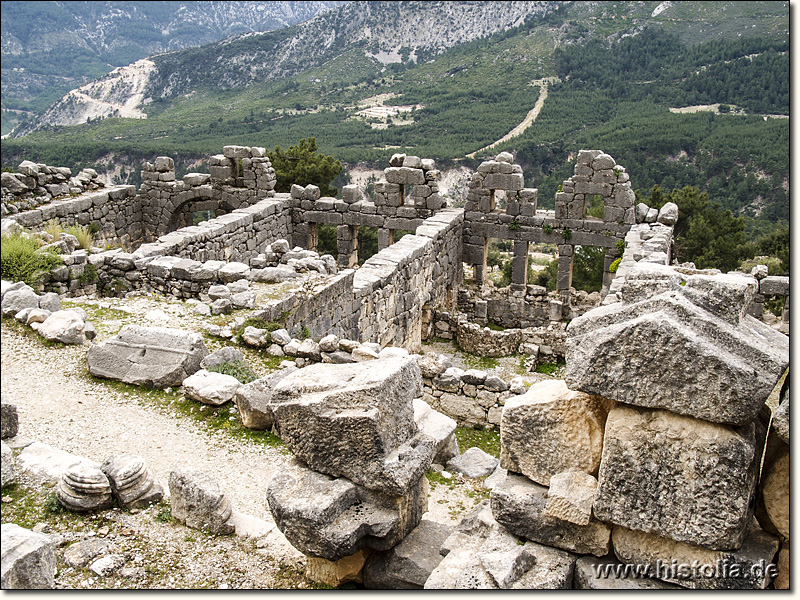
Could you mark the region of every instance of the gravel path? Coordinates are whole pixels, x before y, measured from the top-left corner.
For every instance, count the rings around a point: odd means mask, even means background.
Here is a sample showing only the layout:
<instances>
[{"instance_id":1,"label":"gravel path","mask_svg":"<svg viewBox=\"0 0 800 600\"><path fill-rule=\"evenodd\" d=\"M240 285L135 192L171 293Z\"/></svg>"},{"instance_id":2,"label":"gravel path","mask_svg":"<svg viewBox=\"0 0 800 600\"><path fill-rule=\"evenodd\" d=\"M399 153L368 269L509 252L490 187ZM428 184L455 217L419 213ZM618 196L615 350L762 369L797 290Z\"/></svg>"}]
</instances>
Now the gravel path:
<instances>
[{"instance_id":1,"label":"gravel path","mask_svg":"<svg viewBox=\"0 0 800 600\"><path fill-rule=\"evenodd\" d=\"M160 406L137 389L126 391L110 383L90 377L86 365L86 347L48 345L16 323L4 320L0 332L1 393L4 401L16 404L19 417L19 437L41 442L102 463L109 454L131 453L142 456L153 473L166 486L170 471L181 465L198 469L216 478L235 511L273 523L266 500L266 486L273 472L291 457L284 450L214 430L169 406ZM61 523L40 519L67 543L99 535L107 536L126 559L126 567L112 576L101 578L84 569L60 568L57 586L67 588L149 587L185 588L212 587L234 588L309 587L310 583L302 576L303 559L276 530L258 540L233 537L213 538L178 525L158 522L158 507L132 514L115 509L62 528ZM126 301L86 299L64 303L85 308L98 331L98 342L113 336L127 323L162 325L166 316L170 325L199 332L205 319L196 313L193 304L137 297ZM478 483L455 478L452 485L431 485L428 519L453 524L486 494ZM265 370L256 355L245 353L258 374ZM23 477L23 483L33 485L33 480ZM172 390L177 401L180 390ZM217 349L213 341L208 348Z\"/></svg>"}]
</instances>

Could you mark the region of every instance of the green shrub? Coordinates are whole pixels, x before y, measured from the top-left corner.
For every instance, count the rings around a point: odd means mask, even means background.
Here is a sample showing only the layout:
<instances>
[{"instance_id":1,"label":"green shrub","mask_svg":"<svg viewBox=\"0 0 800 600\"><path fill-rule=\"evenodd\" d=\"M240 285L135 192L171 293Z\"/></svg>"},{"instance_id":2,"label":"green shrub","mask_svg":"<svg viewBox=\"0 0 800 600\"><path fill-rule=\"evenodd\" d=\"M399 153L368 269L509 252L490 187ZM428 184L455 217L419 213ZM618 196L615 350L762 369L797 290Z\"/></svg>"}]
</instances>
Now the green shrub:
<instances>
[{"instance_id":1,"label":"green shrub","mask_svg":"<svg viewBox=\"0 0 800 600\"><path fill-rule=\"evenodd\" d=\"M210 367L206 370L213 372L229 375L235 377L240 383L245 384L258 379L258 375L253 371L249 364L243 361L237 361L231 362L222 363L218 365Z\"/></svg>"},{"instance_id":2,"label":"green shrub","mask_svg":"<svg viewBox=\"0 0 800 600\"><path fill-rule=\"evenodd\" d=\"M617 258L618 257L622 257L623 254L625 249L625 243L624 239L620 239L619 241L618 239L615 245Z\"/></svg>"},{"instance_id":3,"label":"green shrub","mask_svg":"<svg viewBox=\"0 0 800 600\"><path fill-rule=\"evenodd\" d=\"M22 281L29 285L34 285L38 282L41 272L48 271L63 262L57 253L49 251L40 251L41 242L37 239L19 234L13 234L2 237L0 264L2 275L2 279L14 282Z\"/></svg>"},{"instance_id":4,"label":"green shrub","mask_svg":"<svg viewBox=\"0 0 800 600\"><path fill-rule=\"evenodd\" d=\"M613 261L609 267L609 272L614 273L616 273L618 269L619 265L621 261L621 258L617 258L617 259Z\"/></svg>"}]
</instances>

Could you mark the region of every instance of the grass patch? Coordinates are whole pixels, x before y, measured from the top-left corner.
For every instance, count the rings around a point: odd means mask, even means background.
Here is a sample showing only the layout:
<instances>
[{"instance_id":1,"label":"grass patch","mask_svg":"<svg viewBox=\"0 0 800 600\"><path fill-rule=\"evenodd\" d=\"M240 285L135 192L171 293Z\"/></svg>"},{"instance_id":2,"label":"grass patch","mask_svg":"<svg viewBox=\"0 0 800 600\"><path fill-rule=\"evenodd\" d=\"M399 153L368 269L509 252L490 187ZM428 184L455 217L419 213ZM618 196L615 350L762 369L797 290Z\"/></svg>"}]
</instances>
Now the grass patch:
<instances>
[{"instance_id":1,"label":"grass patch","mask_svg":"<svg viewBox=\"0 0 800 600\"><path fill-rule=\"evenodd\" d=\"M493 456L499 459L500 453L500 433L498 429L487 429L477 426L471 427L457 427L455 433L460 449L462 453L470 447L476 447Z\"/></svg>"},{"instance_id":2,"label":"grass patch","mask_svg":"<svg viewBox=\"0 0 800 600\"><path fill-rule=\"evenodd\" d=\"M486 326L487 327L491 330L494 331L505 331L505 328L491 321L489 321Z\"/></svg>"},{"instance_id":3,"label":"grass patch","mask_svg":"<svg viewBox=\"0 0 800 600\"><path fill-rule=\"evenodd\" d=\"M36 524L44 522L52 526L71 528L75 526L82 526L84 522L84 515L66 510L59 504L54 492L47 493L42 490L36 490L21 484L17 483L2 488L2 495L11 499L11 502L4 502L2 506L2 523L14 523L26 529L32 529Z\"/></svg>"},{"instance_id":4,"label":"grass patch","mask_svg":"<svg viewBox=\"0 0 800 600\"><path fill-rule=\"evenodd\" d=\"M451 490L455 488L456 484L455 478L445 478L440 472L430 468L425 474L432 490L440 485L448 486Z\"/></svg>"},{"instance_id":5,"label":"grass patch","mask_svg":"<svg viewBox=\"0 0 800 600\"><path fill-rule=\"evenodd\" d=\"M565 361L560 361L552 363L542 363L538 364L535 370L538 373L550 376L550 377L563 378L566 365Z\"/></svg>"},{"instance_id":6,"label":"grass patch","mask_svg":"<svg viewBox=\"0 0 800 600\"><path fill-rule=\"evenodd\" d=\"M486 357L478 356L466 353L462 353L464 361L470 368L487 371L498 367L499 363L497 359L493 357Z\"/></svg>"},{"instance_id":7,"label":"grass patch","mask_svg":"<svg viewBox=\"0 0 800 600\"><path fill-rule=\"evenodd\" d=\"M232 376L236 378L240 383L244 384L249 383L259 378L258 377L249 364L243 361L237 361L233 362L228 362L213 366L206 369L209 371Z\"/></svg>"}]
</instances>

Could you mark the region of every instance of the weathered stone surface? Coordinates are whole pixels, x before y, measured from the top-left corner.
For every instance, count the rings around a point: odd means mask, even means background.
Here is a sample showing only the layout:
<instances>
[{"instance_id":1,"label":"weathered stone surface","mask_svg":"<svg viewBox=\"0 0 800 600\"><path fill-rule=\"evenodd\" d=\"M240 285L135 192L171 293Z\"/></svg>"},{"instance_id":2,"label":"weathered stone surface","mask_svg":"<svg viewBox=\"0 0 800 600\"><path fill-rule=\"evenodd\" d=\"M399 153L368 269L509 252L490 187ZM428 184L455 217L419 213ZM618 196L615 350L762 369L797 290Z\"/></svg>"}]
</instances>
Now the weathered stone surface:
<instances>
[{"instance_id":1,"label":"weathered stone surface","mask_svg":"<svg viewBox=\"0 0 800 600\"><path fill-rule=\"evenodd\" d=\"M244 356L240 350L231 346L226 346L215 351L203 358L200 364L200 369L208 369L220 366L227 363L235 363L244 361Z\"/></svg>"},{"instance_id":2,"label":"weathered stone surface","mask_svg":"<svg viewBox=\"0 0 800 600\"><path fill-rule=\"evenodd\" d=\"M85 329L85 319L77 312L73 310L61 310L51 314L45 321L41 323L37 331L44 338L51 341L59 341L66 344L72 344L79 345L84 343L85 339L84 331Z\"/></svg>"},{"instance_id":3,"label":"weathered stone surface","mask_svg":"<svg viewBox=\"0 0 800 600\"><path fill-rule=\"evenodd\" d=\"M5 439L16 436L18 431L18 415L16 405L6 402L0 402L0 439Z\"/></svg>"},{"instance_id":4,"label":"weathered stone surface","mask_svg":"<svg viewBox=\"0 0 800 600\"><path fill-rule=\"evenodd\" d=\"M423 589L425 582L442 559L439 549L454 528L448 525L425 519L395 547L383 553L373 553L364 566L363 581L366 589Z\"/></svg>"},{"instance_id":5,"label":"weathered stone surface","mask_svg":"<svg viewBox=\"0 0 800 600\"><path fill-rule=\"evenodd\" d=\"M715 549L734 549L740 546L752 513L751 505L759 466L759 443L755 425L751 423L738 429L690 418L665 411L619 406L610 412L608 417L594 513L597 518L629 528L658 534L666 537Z\"/></svg>"},{"instance_id":6,"label":"weathered stone surface","mask_svg":"<svg viewBox=\"0 0 800 600\"><path fill-rule=\"evenodd\" d=\"M574 578L574 589L613 590L669 590L682 589L678 586L645 576L637 576L632 572L624 573L626 565L610 558L598 558L590 556L585 556L576 560Z\"/></svg>"},{"instance_id":7,"label":"weathered stone surface","mask_svg":"<svg viewBox=\"0 0 800 600\"><path fill-rule=\"evenodd\" d=\"M201 360L209 354L200 334L181 330L156 327L152 328L128 325L115 337L89 348L87 358L90 372L95 376L117 380L136 385L148 385L161 388L181 385L186 378L199 370Z\"/></svg>"},{"instance_id":8,"label":"weathered stone surface","mask_svg":"<svg viewBox=\"0 0 800 600\"><path fill-rule=\"evenodd\" d=\"M182 386L183 393L189 398L209 405L218 406L232 400L241 384L236 378L230 375L208 371L201 369L184 380Z\"/></svg>"},{"instance_id":9,"label":"weathered stone surface","mask_svg":"<svg viewBox=\"0 0 800 600\"><path fill-rule=\"evenodd\" d=\"M16 466L13 453L10 447L4 442L0 442L0 446L2 453L0 464L0 486L4 487L16 481Z\"/></svg>"},{"instance_id":10,"label":"weathered stone surface","mask_svg":"<svg viewBox=\"0 0 800 600\"><path fill-rule=\"evenodd\" d=\"M762 476L761 491L764 507L772 524L784 538L789 539L790 535L790 454L788 446L783 448L778 457L765 466Z\"/></svg>"},{"instance_id":11,"label":"weathered stone surface","mask_svg":"<svg viewBox=\"0 0 800 600\"><path fill-rule=\"evenodd\" d=\"M235 397L235 402L238 408L242 423L247 428L257 430L266 430L271 428L275 421L271 405L272 395L274 386L285 377L297 369L294 366L276 371L265 377L241 386L237 390Z\"/></svg>"},{"instance_id":12,"label":"weathered stone surface","mask_svg":"<svg viewBox=\"0 0 800 600\"><path fill-rule=\"evenodd\" d=\"M279 528L293 546L305 554L334 561L353 554L363 547L383 551L394 546L416 526L427 509L428 480L423 476L413 483L405 496L388 495L365 488L343 477L335 478L309 469L295 458L274 473L267 487L267 498L270 510Z\"/></svg>"},{"instance_id":13,"label":"weathered stone surface","mask_svg":"<svg viewBox=\"0 0 800 600\"><path fill-rule=\"evenodd\" d=\"M501 419L501 467L519 473L543 485L549 485L551 475L576 468L590 474L597 474L603 447L603 433L608 410L614 403L601 397L569 390L563 380L547 380L535 384L523 395L506 400Z\"/></svg>"},{"instance_id":14,"label":"weathered stone surface","mask_svg":"<svg viewBox=\"0 0 800 600\"><path fill-rule=\"evenodd\" d=\"M74 569L81 569L86 567L97 558L108 553L110 544L108 540L100 538L91 538L71 544L64 552L64 562L70 567Z\"/></svg>"},{"instance_id":15,"label":"weathered stone surface","mask_svg":"<svg viewBox=\"0 0 800 600\"><path fill-rule=\"evenodd\" d=\"M640 406L664 409L714 422L739 425L754 419L779 377L783 374L789 359L787 337L748 315L741 316L752 298L755 279L747 276L697 275L685 277L668 267L637 264L628 273L621 290L623 301L597 308L571 321L567 329L566 382L571 388L590 393L600 393L617 401ZM650 291L629 295L630 290Z\"/></svg>"},{"instance_id":16,"label":"weathered stone surface","mask_svg":"<svg viewBox=\"0 0 800 600\"><path fill-rule=\"evenodd\" d=\"M789 393L787 388L784 399L782 398L781 403L775 411L773 415L771 427L784 443L789 444L790 432L790 421L789 419L790 403Z\"/></svg>"},{"instance_id":17,"label":"weathered stone surface","mask_svg":"<svg viewBox=\"0 0 800 600\"><path fill-rule=\"evenodd\" d=\"M460 454L455 432L457 425L453 419L431 408L425 401L415 398L413 402L414 414L414 419L419 431L434 440L434 453L433 462L443 465L453 457Z\"/></svg>"},{"instance_id":18,"label":"weathered stone surface","mask_svg":"<svg viewBox=\"0 0 800 600\"><path fill-rule=\"evenodd\" d=\"M531 542L522 543L493 519L488 502L484 501L463 519L454 532L445 541L440 552L445 555L425 583L425 589L569 589L572 585L575 556L566 552Z\"/></svg>"},{"instance_id":19,"label":"weathered stone surface","mask_svg":"<svg viewBox=\"0 0 800 600\"><path fill-rule=\"evenodd\" d=\"M450 359L441 354L430 352L428 352L423 355L418 355L418 362L422 377L427 379L431 379L443 372L452 365Z\"/></svg>"},{"instance_id":20,"label":"weathered stone surface","mask_svg":"<svg viewBox=\"0 0 800 600\"><path fill-rule=\"evenodd\" d=\"M583 554L606 555L610 549L611 527L593 518L588 525L579 525L550 516L546 511L548 499L548 489L524 477L509 473L504 480L493 487L490 498L492 511L495 519L515 535L544 544Z\"/></svg>"},{"instance_id":21,"label":"weathered stone surface","mask_svg":"<svg viewBox=\"0 0 800 600\"><path fill-rule=\"evenodd\" d=\"M171 511L174 518L191 528L202 530L218 535L226 535L234 532L234 525L229 522L232 510L229 501L215 479L200 471L180 468L170 473L169 480Z\"/></svg>"},{"instance_id":22,"label":"weathered stone surface","mask_svg":"<svg viewBox=\"0 0 800 600\"><path fill-rule=\"evenodd\" d=\"M17 464L20 470L46 482L57 483L66 469L82 460L81 457L39 442L33 442L23 448L17 457Z\"/></svg>"},{"instance_id":23,"label":"weathered stone surface","mask_svg":"<svg viewBox=\"0 0 800 600\"><path fill-rule=\"evenodd\" d=\"M390 494L401 495L416 482L430 465L434 454L434 439L417 432L412 399L421 396L421 376L414 358L392 357L383 359L376 363L358 363L350 365L315 364L290 374L275 386L271 402L281 437L292 452L312 469L334 476L344 476L361 485Z\"/></svg>"},{"instance_id":24,"label":"weathered stone surface","mask_svg":"<svg viewBox=\"0 0 800 600\"><path fill-rule=\"evenodd\" d=\"M333 587L337 587L348 582L363 583L362 571L370 550L360 549L352 555L341 558L335 561L330 561L322 558L306 557L305 574L308 579Z\"/></svg>"},{"instance_id":25,"label":"weathered stone surface","mask_svg":"<svg viewBox=\"0 0 800 600\"><path fill-rule=\"evenodd\" d=\"M56 496L60 504L66 509L78 512L90 512L104 510L113 507L113 499L111 487L107 477L103 472L99 464L93 461L83 460L64 470L56 489Z\"/></svg>"},{"instance_id":26,"label":"weathered stone surface","mask_svg":"<svg viewBox=\"0 0 800 600\"><path fill-rule=\"evenodd\" d=\"M668 201L659 211L657 221L658 222L668 226L675 225L678 219L678 205Z\"/></svg>"},{"instance_id":27,"label":"weathered stone surface","mask_svg":"<svg viewBox=\"0 0 800 600\"><path fill-rule=\"evenodd\" d=\"M163 498L164 490L161 484L156 481L153 475L147 467L143 458L138 455L112 455L106 458L100 468L107 476L114 496L121 508L140 508L159 501Z\"/></svg>"},{"instance_id":28,"label":"weathered stone surface","mask_svg":"<svg viewBox=\"0 0 800 600\"><path fill-rule=\"evenodd\" d=\"M492 474L499 464L499 460L480 449L475 447L471 447L462 454L451 459L445 464L448 470L463 474L467 477L475 479L486 477Z\"/></svg>"},{"instance_id":29,"label":"weathered stone surface","mask_svg":"<svg viewBox=\"0 0 800 600\"><path fill-rule=\"evenodd\" d=\"M774 585L775 589L786 590L790 589L790 548L788 543L784 543L781 548L778 554L777 564L778 574L774 581Z\"/></svg>"},{"instance_id":30,"label":"weathered stone surface","mask_svg":"<svg viewBox=\"0 0 800 600\"><path fill-rule=\"evenodd\" d=\"M748 532L740 549L733 551L715 551L651 534L614 526L612 536L615 555L620 561L640 565L649 565L650 570L659 579L693 589L765 589L774 573L775 567L766 572L765 567L771 564L778 550L779 542L776 536L766 533L755 527Z\"/></svg>"},{"instance_id":31,"label":"weathered stone surface","mask_svg":"<svg viewBox=\"0 0 800 600\"><path fill-rule=\"evenodd\" d=\"M570 471L551 476L546 509L547 514L553 517L579 525L587 525L591 522L593 504L597 486L596 478L586 473L579 471Z\"/></svg>"},{"instance_id":32,"label":"weathered stone surface","mask_svg":"<svg viewBox=\"0 0 800 600\"><path fill-rule=\"evenodd\" d=\"M39 308L39 297L31 287L24 284L16 289L11 289L4 294L0 306L0 311L3 316L14 316L20 311L25 308Z\"/></svg>"},{"instance_id":33,"label":"weathered stone surface","mask_svg":"<svg viewBox=\"0 0 800 600\"><path fill-rule=\"evenodd\" d=\"M0 534L2 538L2 560L1 574L2 588L7 590L16 589L22 590L29 589L53 589L55 585L56 560L55 553L56 539L48 535L33 532L12 523L3 523L0 527Z\"/></svg>"}]
</instances>

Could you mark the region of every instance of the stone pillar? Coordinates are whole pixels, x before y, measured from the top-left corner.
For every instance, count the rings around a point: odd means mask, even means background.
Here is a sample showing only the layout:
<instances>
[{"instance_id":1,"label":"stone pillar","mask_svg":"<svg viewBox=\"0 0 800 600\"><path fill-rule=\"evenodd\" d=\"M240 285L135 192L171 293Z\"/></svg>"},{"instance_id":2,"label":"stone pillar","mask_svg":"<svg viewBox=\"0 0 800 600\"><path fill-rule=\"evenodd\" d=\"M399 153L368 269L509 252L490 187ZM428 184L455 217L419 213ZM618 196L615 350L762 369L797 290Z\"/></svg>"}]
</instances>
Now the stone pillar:
<instances>
[{"instance_id":1,"label":"stone pillar","mask_svg":"<svg viewBox=\"0 0 800 600\"><path fill-rule=\"evenodd\" d=\"M514 250L512 266L512 284L523 285L527 285L528 257L528 251L529 243L525 241L514 241Z\"/></svg>"},{"instance_id":2,"label":"stone pillar","mask_svg":"<svg viewBox=\"0 0 800 600\"><path fill-rule=\"evenodd\" d=\"M292 245L295 246L305 247L308 242L309 234L309 225L306 223L295 223L293 226L292 241Z\"/></svg>"},{"instance_id":3,"label":"stone pillar","mask_svg":"<svg viewBox=\"0 0 800 600\"><path fill-rule=\"evenodd\" d=\"M789 323L789 294L787 294L785 298L785 299L782 316L782 322L788 325Z\"/></svg>"},{"instance_id":4,"label":"stone pillar","mask_svg":"<svg viewBox=\"0 0 800 600\"><path fill-rule=\"evenodd\" d=\"M337 226L337 244L338 256L337 263L340 268L354 268L358 262L358 255L357 251L358 243L358 230L357 226L343 225Z\"/></svg>"},{"instance_id":5,"label":"stone pillar","mask_svg":"<svg viewBox=\"0 0 800 600\"><path fill-rule=\"evenodd\" d=\"M557 289L560 294L560 300L566 308L570 305L570 289L571 285L574 247L571 245L564 244L558 246L559 254L558 262Z\"/></svg>"},{"instance_id":6,"label":"stone pillar","mask_svg":"<svg viewBox=\"0 0 800 600\"><path fill-rule=\"evenodd\" d=\"M483 286L487 278L487 262L489 239L485 238L483 243L482 264L474 264L474 277L477 285Z\"/></svg>"},{"instance_id":7,"label":"stone pillar","mask_svg":"<svg viewBox=\"0 0 800 600\"><path fill-rule=\"evenodd\" d=\"M306 249L313 251L316 251L318 246L318 223L309 223L307 242Z\"/></svg>"}]
</instances>

